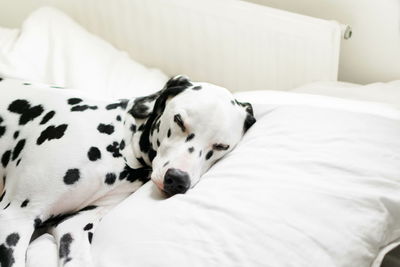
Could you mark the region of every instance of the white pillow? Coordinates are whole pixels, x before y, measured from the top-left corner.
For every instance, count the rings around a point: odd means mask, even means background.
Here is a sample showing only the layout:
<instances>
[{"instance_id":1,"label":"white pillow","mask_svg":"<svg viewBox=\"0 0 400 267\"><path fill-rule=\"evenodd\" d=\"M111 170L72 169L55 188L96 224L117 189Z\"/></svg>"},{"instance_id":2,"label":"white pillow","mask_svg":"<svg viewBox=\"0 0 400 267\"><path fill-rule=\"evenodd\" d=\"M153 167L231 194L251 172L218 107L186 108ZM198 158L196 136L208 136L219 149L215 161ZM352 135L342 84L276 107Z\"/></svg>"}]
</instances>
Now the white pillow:
<instances>
[{"instance_id":1,"label":"white pillow","mask_svg":"<svg viewBox=\"0 0 400 267\"><path fill-rule=\"evenodd\" d=\"M69 87L93 93L100 97L113 98L128 97L146 95L162 88L168 77L160 71L155 69L149 69L134 61L124 52L119 51L105 41L87 31L59 10L48 7L43 7L32 13L25 21L20 31L8 29L0 29L0 76L3 76L53 84L64 87Z\"/></svg>"},{"instance_id":2,"label":"white pillow","mask_svg":"<svg viewBox=\"0 0 400 267\"><path fill-rule=\"evenodd\" d=\"M317 266L370 266L380 249L400 236L400 111L389 106L371 104L319 96L317 105L310 104L315 100L315 96L273 92L271 96L275 101L265 98L269 104L259 104L254 106L258 119L234 151L211 168L196 187L184 195L176 195L168 199L162 199L152 183L147 184L104 217L94 236L93 253L98 267L128 266L288 266L304 267ZM342 102L353 105L352 110L343 108ZM290 103L282 104L283 99L290 99Z\"/></svg>"}]
</instances>

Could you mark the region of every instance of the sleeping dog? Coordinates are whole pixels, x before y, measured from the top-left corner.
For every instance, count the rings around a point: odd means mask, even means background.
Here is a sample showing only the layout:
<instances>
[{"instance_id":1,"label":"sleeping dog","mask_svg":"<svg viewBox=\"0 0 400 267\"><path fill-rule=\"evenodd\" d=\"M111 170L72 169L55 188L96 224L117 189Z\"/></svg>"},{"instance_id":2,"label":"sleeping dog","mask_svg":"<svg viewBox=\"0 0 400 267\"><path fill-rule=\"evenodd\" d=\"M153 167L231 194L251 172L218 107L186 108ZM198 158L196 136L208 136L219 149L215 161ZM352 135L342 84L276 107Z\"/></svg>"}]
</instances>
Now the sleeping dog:
<instances>
[{"instance_id":1,"label":"sleeping dog","mask_svg":"<svg viewBox=\"0 0 400 267\"><path fill-rule=\"evenodd\" d=\"M114 102L106 102L85 97L81 92L70 90L59 90L11 79L0 79L0 267L18 266L25 266L25 253L35 230L46 228L55 238L58 248L60 266L91 266L90 245L96 224L107 211L127 197L150 179L168 196L185 192L194 186L213 163L232 150L249 127L255 122L251 104L238 102L226 89L206 83L196 83L183 76L178 76L169 80L163 89L149 96Z\"/></svg>"}]
</instances>

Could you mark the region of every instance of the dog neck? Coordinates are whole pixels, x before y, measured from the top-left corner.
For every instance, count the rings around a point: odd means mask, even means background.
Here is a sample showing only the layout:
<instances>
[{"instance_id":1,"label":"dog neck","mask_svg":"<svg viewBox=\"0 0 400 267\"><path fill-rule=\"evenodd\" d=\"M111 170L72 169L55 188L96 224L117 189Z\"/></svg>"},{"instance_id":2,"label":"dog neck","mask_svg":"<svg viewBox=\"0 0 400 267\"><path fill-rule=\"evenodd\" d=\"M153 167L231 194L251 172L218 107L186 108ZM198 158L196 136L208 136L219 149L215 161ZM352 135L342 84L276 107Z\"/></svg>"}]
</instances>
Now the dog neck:
<instances>
[{"instance_id":1,"label":"dog neck","mask_svg":"<svg viewBox=\"0 0 400 267\"><path fill-rule=\"evenodd\" d=\"M151 167L155 152L151 141L147 131L145 131L145 126L147 123L148 117L144 118L140 118L134 117L132 111L137 103L137 99L133 99L128 101L125 112L123 120L124 126L124 138L126 145L121 152L127 165L132 168ZM146 138L149 140L150 146L147 150L140 147L140 139ZM147 101L148 107L151 110L154 104L154 101ZM143 134L148 136L142 136Z\"/></svg>"}]
</instances>

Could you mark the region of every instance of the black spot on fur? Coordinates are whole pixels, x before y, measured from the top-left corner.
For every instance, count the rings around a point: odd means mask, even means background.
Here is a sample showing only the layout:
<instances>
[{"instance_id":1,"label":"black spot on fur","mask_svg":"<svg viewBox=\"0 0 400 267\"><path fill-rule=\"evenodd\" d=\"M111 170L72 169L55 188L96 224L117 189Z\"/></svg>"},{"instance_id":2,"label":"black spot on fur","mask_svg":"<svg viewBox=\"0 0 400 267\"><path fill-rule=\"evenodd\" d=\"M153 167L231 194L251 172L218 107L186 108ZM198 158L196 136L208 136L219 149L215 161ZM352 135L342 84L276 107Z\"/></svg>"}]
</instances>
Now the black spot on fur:
<instances>
[{"instance_id":1,"label":"black spot on fur","mask_svg":"<svg viewBox=\"0 0 400 267\"><path fill-rule=\"evenodd\" d=\"M152 162L155 157L156 157L157 153L154 149L150 149L148 153L149 159L151 162Z\"/></svg>"},{"instance_id":2,"label":"black spot on fur","mask_svg":"<svg viewBox=\"0 0 400 267\"><path fill-rule=\"evenodd\" d=\"M171 135L171 129L168 129L167 135L168 139Z\"/></svg>"},{"instance_id":3,"label":"black spot on fur","mask_svg":"<svg viewBox=\"0 0 400 267\"><path fill-rule=\"evenodd\" d=\"M164 163L163 166L164 167L166 167L169 163L169 161L168 161Z\"/></svg>"},{"instance_id":4,"label":"black spot on fur","mask_svg":"<svg viewBox=\"0 0 400 267\"><path fill-rule=\"evenodd\" d=\"M6 128L7 127L3 126L0 125L0 138L5 134ZM0 124L4 121L3 120L0 116Z\"/></svg>"},{"instance_id":5,"label":"black spot on fur","mask_svg":"<svg viewBox=\"0 0 400 267\"><path fill-rule=\"evenodd\" d=\"M23 83L23 85L31 85L31 83Z\"/></svg>"},{"instance_id":6,"label":"black spot on fur","mask_svg":"<svg viewBox=\"0 0 400 267\"><path fill-rule=\"evenodd\" d=\"M120 101L120 102L110 104L106 106L106 109L108 110L117 109L115 108L120 108L125 110L127 106L128 102L128 100L127 99L123 99L121 100Z\"/></svg>"},{"instance_id":7,"label":"black spot on fur","mask_svg":"<svg viewBox=\"0 0 400 267\"><path fill-rule=\"evenodd\" d=\"M20 125L24 125L30 121L31 121L38 117L42 114L44 110L42 106L40 105L38 105L31 108L22 114L20 118L19 123Z\"/></svg>"},{"instance_id":8,"label":"black spot on fur","mask_svg":"<svg viewBox=\"0 0 400 267\"><path fill-rule=\"evenodd\" d=\"M12 248L8 248L3 244L1 244L0 247L0 266L3 266L10 267L14 264L15 260L13 256L13 250Z\"/></svg>"},{"instance_id":9,"label":"black spot on fur","mask_svg":"<svg viewBox=\"0 0 400 267\"><path fill-rule=\"evenodd\" d=\"M41 125L45 124L51 119L52 119L55 114L55 111L48 111L50 112L46 113L46 115L45 115L40 123Z\"/></svg>"},{"instance_id":10,"label":"black spot on fur","mask_svg":"<svg viewBox=\"0 0 400 267\"><path fill-rule=\"evenodd\" d=\"M0 203L2 201L6 193L6 190L5 190L0 197Z\"/></svg>"},{"instance_id":11,"label":"black spot on fur","mask_svg":"<svg viewBox=\"0 0 400 267\"><path fill-rule=\"evenodd\" d=\"M190 141L191 140L196 136L194 135L196 134L192 133L188 135L185 141L186 142Z\"/></svg>"},{"instance_id":12,"label":"black spot on fur","mask_svg":"<svg viewBox=\"0 0 400 267\"><path fill-rule=\"evenodd\" d=\"M67 124L62 124L58 126L56 126L52 125L47 127L46 129L42 131L38 139L37 140L37 145L41 145L42 144L47 140L49 141L53 139L59 139L64 136L66 130L68 126Z\"/></svg>"},{"instance_id":13,"label":"black spot on fur","mask_svg":"<svg viewBox=\"0 0 400 267\"><path fill-rule=\"evenodd\" d=\"M6 241L7 245L13 247L11 246L16 246L20 238L19 234L17 233L11 233L13 234L8 235L6 239Z\"/></svg>"},{"instance_id":14,"label":"black spot on fur","mask_svg":"<svg viewBox=\"0 0 400 267\"><path fill-rule=\"evenodd\" d=\"M40 227L42 223L42 220L41 219L37 217L36 219L35 217L34 224L34 228L36 229Z\"/></svg>"},{"instance_id":15,"label":"black spot on fur","mask_svg":"<svg viewBox=\"0 0 400 267\"><path fill-rule=\"evenodd\" d=\"M101 154L100 150L96 147L91 147L88 152L88 157L90 161L95 161L99 159L101 159Z\"/></svg>"},{"instance_id":16,"label":"black spot on fur","mask_svg":"<svg viewBox=\"0 0 400 267\"><path fill-rule=\"evenodd\" d=\"M202 154L202 150L200 150L199 152L199 156L200 158Z\"/></svg>"},{"instance_id":17,"label":"black spot on fur","mask_svg":"<svg viewBox=\"0 0 400 267\"><path fill-rule=\"evenodd\" d=\"M194 147L189 147L188 149L189 153L193 153L194 151Z\"/></svg>"},{"instance_id":18,"label":"black spot on fur","mask_svg":"<svg viewBox=\"0 0 400 267\"><path fill-rule=\"evenodd\" d=\"M6 127L4 126L0 126L0 138L3 136L6 130Z\"/></svg>"},{"instance_id":19,"label":"black spot on fur","mask_svg":"<svg viewBox=\"0 0 400 267\"><path fill-rule=\"evenodd\" d=\"M13 255L14 249L11 247L13 247L18 243L20 236L16 233L14 233L9 235L6 239L6 243L0 245L0 266L5 267L11 267L15 262L15 260Z\"/></svg>"},{"instance_id":20,"label":"black spot on fur","mask_svg":"<svg viewBox=\"0 0 400 267\"><path fill-rule=\"evenodd\" d=\"M140 181L143 183L147 182L149 179L150 174L152 169L145 167L135 169L131 168L127 165L126 164L124 170L120 173L119 178L119 180L123 180L125 179L130 182Z\"/></svg>"},{"instance_id":21,"label":"black spot on fur","mask_svg":"<svg viewBox=\"0 0 400 267\"><path fill-rule=\"evenodd\" d=\"M206 155L205 159L208 160L212 157L213 153L213 152L211 149Z\"/></svg>"},{"instance_id":22,"label":"black spot on fur","mask_svg":"<svg viewBox=\"0 0 400 267\"><path fill-rule=\"evenodd\" d=\"M13 138L16 139L17 139L19 135L19 131L15 131L13 135Z\"/></svg>"},{"instance_id":23,"label":"black spot on fur","mask_svg":"<svg viewBox=\"0 0 400 267\"><path fill-rule=\"evenodd\" d=\"M59 250L59 257L64 260L64 264L70 261L71 259L69 256L70 252L70 248L71 244L73 241L72 235L70 233L66 233L68 234L64 234L60 239Z\"/></svg>"},{"instance_id":24,"label":"black spot on fur","mask_svg":"<svg viewBox=\"0 0 400 267\"><path fill-rule=\"evenodd\" d=\"M120 115L117 115L116 119L117 121L121 121L122 119Z\"/></svg>"},{"instance_id":25,"label":"black spot on fur","mask_svg":"<svg viewBox=\"0 0 400 267\"><path fill-rule=\"evenodd\" d=\"M147 165L143 158L139 157L141 158L136 158L141 165L143 166L147 166Z\"/></svg>"},{"instance_id":26,"label":"black spot on fur","mask_svg":"<svg viewBox=\"0 0 400 267\"><path fill-rule=\"evenodd\" d=\"M92 223L88 223L83 229L85 231L91 230L93 228L93 224Z\"/></svg>"},{"instance_id":27,"label":"black spot on fur","mask_svg":"<svg viewBox=\"0 0 400 267\"><path fill-rule=\"evenodd\" d=\"M67 101L69 105L75 105L83 101L81 98L69 98L71 99L67 99L69 100Z\"/></svg>"},{"instance_id":28,"label":"black spot on fur","mask_svg":"<svg viewBox=\"0 0 400 267\"><path fill-rule=\"evenodd\" d=\"M130 128L130 129L132 132L133 133L137 132L136 131L136 125L132 124Z\"/></svg>"},{"instance_id":29,"label":"black spot on fur","mask_svg":"<svg viewBox=\"0 0 400 267\"><path fill-rule=\"evenodd\" d=\"M30 121L31 121L38 117L42 114L44 110L42 106L40 105L35 106L31 107L30 103L28 101L19 99L14 101L9 105L8 110L11 112L16 113L21 115L19 121L19 125L24 125Z\"/></svg>"},{"instance_id":30,"label":"black spot on fur","mask_svg":"<svg viewBox=\"0 0 400 267\"><path fill-rule=\"evenodd\" d=\"M27 199L23 201L20 207L23 208L27 206L29 202L29 199Z\"/></svg>"},{"instance_id":31,"label":"black spot on fur","mask_svg":"<svg viewBox=\"0 0 400 267\"><path fill-rule=\"evenodd\" d=\"M21 160L20 158L16 163L16 167L17 166L20 164Z\"/></svg>"},{"instance_id":32,"label":"black spot on fur","mask_svg":"<svg viewBox=\"0 0 400 267\"><path fill-rule=\"evenodd\" d=\"M18 157L23 148L24 148L26 140L24 139L23 139L19 141L15 147L13 151L12 158L12 160L16 160Z\"/></svg>"},{"instance_id":33,"label":"black spot on fur","mask_svg":"<svg viewBox=\"0 0 400 267\"><path fill-rule=\"evenodd\" d=\"M123 155L120 152L120 150L118 142L113 142L113 144L108 145L106 148L107 151L111 153L112 153L113 157L120 157Z\"/></svg>"},{"instance_id":34,"label":"black spot on fur","mask_svg":"<svg viewBox=\"0 0 400 267\"><path fill-rule=\"evenodd\" d=\"M66 173L63 179L65 184L70 185L71 185L77 182L80 178L80 173L79 169L69 169Z\"/></svg>"},{"instance_id":35,"label":"black spot on fur","mask_svg":"<svg viewBox=\"0 0 400 267\"><path fill-rule=\"evenodd\" d=\"M202 89L202 86L196 86L191 89L195 90L199 90Z\"/></svg>"},{"instance_id":36,"label":"black spot on fur","mask_svg":"<svg viewBox=\"0 0 400 267\"><path fill-rule=\"evenodd\" d=\"M243 128L243 132L246 133L249 128L256 122L256 119L251 115L249 114L248 113L244 122Z\"/></svg>"},{"instance_id":37,"label":"black spot on fur","mask_svg":"<svg viewBox=\"0 0 400 267\"><path fill-rule=\"evenodd\" d=\"M107 173L106 176L105 183L111 185L115 183L116 179L116 175L113 173Z\"/></svg>"},{"instance_id":38,"label":"black spot on fur","mask_svg":"<svg viewBox=\"0 0 400 267\"><path fill-rule=\"evenodd\" d=\"M110 124L106 124L100 123L97 128L100 133L102 133L110 135L114 132L114 126Z\"/></svg>"},{"instance_id":39,"label":"black spot on fur","mask_svg":"<svg viewBox=\"0 0 400 267\"><path fill-rule=\"evenodd\" d=\"M181 130L184 132L186 129L184 125L184 123L180 114L176 114L175 116L174 114L174 122L178 124L177 125L181 128Z\"/></svg>"},{"instance_id":40,"label":"black spot on fur","mask_svg":"<svg viewBox=\"0 0 400 267\"><path fill-rule=\"evenodd\" d=\"M119 148L121 150L123 150L125 147L125 142L123 139L120 143Z\"/></svg>"},{"instance_id":41,"label":"black spot on fur","mask_svg":"<svg viewBox=\"0 0 400 267\"><path fill-rule=\"evenodd\" d=\"M160 147L160 142L158 138L156 141L157 145L157 147Z\"/></svg>"},{"instance_id":42,"label":"black spot on fur","mask_svg":"<svg viewBox=\"0 0 400 267\"><path fill-rule=\"evenodd\" d=\"M30 108L30 105L28 101L20 99L14 101L9 105L8 110L11 112L19 114L23 114L24 112Z\"/></svg>"},{"instance_id":43,"label":"black spot on fur","mask_svg":"<svg viewBox=\"0 0 400 267\"><path fill-rule=\"evenodd\" d=\"M8 203L4 208L4 210L8 208L9 207L11 203Z\"/></svg>"},{"instance_id":44,"label":"black spot on fur","mask_svg":"<svg viewBox=\"0 0 400 267\"><path fill-rule=\"evenodd\" d=\"M8 164L11 156L11 152L12 151L8 150L4 152L1 159L2 164L4 168L7 167Z\"/></svg>"},{"instance_id":45,"label":"black spot on fur","mask_svg":"<svg viewBox=\"0 0 400 267\"><path fill-rule=\"evenodd\" d=\"M81 112L89 109L94 110L98 109L98 107L97 106L81 105L75 105L77 106L73 106L71 109L72 112Z\"/></svg>"},{"instance_id":46,"label":"black spot on fur","mask_svg":"<svg viewBox=\"0 0 400 267\"><path fill-rule=\"evenodd\" d=\"M93 233L92 232L88 232L88 240L90 244L92 243Z\"/></svg>"}]
</instances>

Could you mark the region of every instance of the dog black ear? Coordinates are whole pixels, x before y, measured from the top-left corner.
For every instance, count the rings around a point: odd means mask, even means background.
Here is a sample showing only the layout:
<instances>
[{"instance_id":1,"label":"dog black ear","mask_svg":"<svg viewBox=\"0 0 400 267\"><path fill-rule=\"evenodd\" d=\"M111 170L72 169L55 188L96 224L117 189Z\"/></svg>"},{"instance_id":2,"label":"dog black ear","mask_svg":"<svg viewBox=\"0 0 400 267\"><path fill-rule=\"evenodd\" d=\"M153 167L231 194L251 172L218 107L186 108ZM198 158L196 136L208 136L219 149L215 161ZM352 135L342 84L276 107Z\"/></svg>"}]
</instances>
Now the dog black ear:
<instances>
[{"instance_id":1,"label":"dog black ear","mask_svg":"<svg viewBox=\"0 0 400 267\"><path fill-rule=\"evenodd\" d=\"M236 104L244 108L247 113L247 115L244 122L243 130L244 134L256 121L255 117L254 119L254 114L252 105L250 103L246 102L240 102L236 100L235 99Z\"/></svg>"},{"instance_id":2,"label":"dog black ear","mask_svg":"<svg viewBox=\"0 0 400 267\"><path fill-rule=\"evenodd\" d=\"M192 86L192 84L190 80L187 76L182 75L178 75L169 79L166 84L164 88L164 89L172 87L180 86L187 87Z\"/></svg>"},{"instance_id":3,"label":"dog black ear","mask_svg":"<svg viewBox=\"0 0 400 267\"><path fill-rule=\"evenodd\" d=\"M235 100L236 104L237 104L242 107L245 108L246 112L253 116L254 116L253 109L251 104L247 102L240 102L237 100Z\"/></svg>"},{"instance_id":4,"label":"dog black ear","mask_svg":"<svg viewBox=\"0 0 400 267\"><path fill-rule=\"evenodd\" d=\"M129 111L132 116L139 119L143 119L148 118L153 111L153 107L156 99L160 97L165 90L176 87L182 88L186 88L192 86L192 84L188 77L182 75L178 75L169 79L166 83L163 89L153 94L147 96L141 97L136 98L133 106Z\"/></svg>"},{"instance_id":5,"label":"dog black ear","mask_svg":"<svg viewBox=\"0 0 400 267\"><path fill-rule=\"evenodd\" d=\"M166 84L163 90L157 92L158 96L154 104L154 106L145 124L144 129L139 142L140 148L143 152L148 152L151 150L150 141L150 134L151 130L154 126L153 124L157 122L164 110L168 99L172 98L182 92L190 86L192 85L187 77L183 76L177 76L170 79Z\"/></svg>"}]
</instances>

